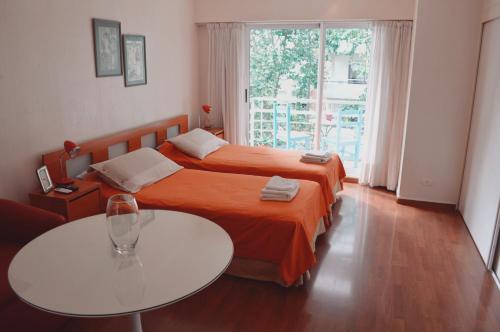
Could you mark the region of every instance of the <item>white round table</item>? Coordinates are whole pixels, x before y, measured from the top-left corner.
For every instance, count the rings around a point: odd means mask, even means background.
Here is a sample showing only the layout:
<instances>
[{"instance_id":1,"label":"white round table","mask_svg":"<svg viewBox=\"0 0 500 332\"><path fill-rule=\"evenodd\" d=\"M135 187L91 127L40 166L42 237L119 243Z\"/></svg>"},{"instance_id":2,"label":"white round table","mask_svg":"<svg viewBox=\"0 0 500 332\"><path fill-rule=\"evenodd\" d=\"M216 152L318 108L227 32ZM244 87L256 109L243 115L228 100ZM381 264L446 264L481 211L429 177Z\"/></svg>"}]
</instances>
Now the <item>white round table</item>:
<instances>
[{"instance_id":1,"label":"white round table","mask_svg":"<svg viewBox=\"0 0 500 332\"><path fill-rule=\"evenodd\" d=\"M160 210L141 210L141 233L134 255L119 255L113 250L107 232L105 215L101 214L64 224L36 238L21 249L11 262L8 272L9 283L16 294L25 302L39 309L61 315L83 317L106 317L132 314L134 331L142 331L140 313L174 303L192 295L214 282L226 269L232 259L233 245L227 233L215 223L201 217L184 213Z\"/></svg>"}]
</instances>

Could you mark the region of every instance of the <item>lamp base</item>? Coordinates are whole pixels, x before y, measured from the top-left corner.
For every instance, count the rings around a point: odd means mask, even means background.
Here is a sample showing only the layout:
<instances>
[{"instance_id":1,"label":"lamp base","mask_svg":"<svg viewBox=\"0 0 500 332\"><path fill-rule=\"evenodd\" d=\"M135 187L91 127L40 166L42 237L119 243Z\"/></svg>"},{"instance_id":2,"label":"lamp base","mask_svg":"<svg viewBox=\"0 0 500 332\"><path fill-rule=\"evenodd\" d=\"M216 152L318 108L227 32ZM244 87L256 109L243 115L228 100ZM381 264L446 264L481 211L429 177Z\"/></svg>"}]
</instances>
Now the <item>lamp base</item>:
<instances>
[{"instance_id":1,"label":"lamp base","mask_svg":"<svg viewBox=\"0 0 500 332\"><path fill-rule=\"evenodd\" d=\"M74 180L69 178L61 178L63 179L59 179L55 181L56 185L70 185L74 183Z\"/></svg>"}]
</instances>

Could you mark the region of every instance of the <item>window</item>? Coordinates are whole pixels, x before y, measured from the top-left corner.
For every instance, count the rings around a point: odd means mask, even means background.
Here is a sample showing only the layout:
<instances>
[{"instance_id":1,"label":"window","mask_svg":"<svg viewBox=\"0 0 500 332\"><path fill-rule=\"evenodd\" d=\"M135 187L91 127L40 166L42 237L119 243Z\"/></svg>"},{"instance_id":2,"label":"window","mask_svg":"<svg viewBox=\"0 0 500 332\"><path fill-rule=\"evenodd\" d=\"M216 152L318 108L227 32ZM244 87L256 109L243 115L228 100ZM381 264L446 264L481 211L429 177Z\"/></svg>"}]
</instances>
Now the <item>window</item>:
<instances>
[{"instance_id":1,"label":"window","mask_svg":"<svg viewBox=\"0 0 500 332\"><path fill-rule=\"evenodd\" d=\"M249 95L250 113L250 144L254 146L268 146L284 149L306 150L321 149L339 153L347 169L348 175L356 177L364 128L364 115L369 67L369 52L371 44L371 33L367 26L347 24L340 26L329 26L325 24L311 24L313 25L273 26L255 26L250 29L250 91Z\"/></svg>"},{"instance_id":2,"label":"window","mask_svg":"<svg viewBox=\"0 0 500 332\"><path fill-rule=\"evenodd\" d=\"M320 40L320 32L318 28L283 28L273 29L265 28L263 29L251 29L250 36L250 103L251 125L250 139L251 145L257 146L261 145L287 149L309 149L313 147L314 134L316 129L317 115L315 110L316 104L315 96L317 89L318 63Z\"/></svg>"}]
</instances>

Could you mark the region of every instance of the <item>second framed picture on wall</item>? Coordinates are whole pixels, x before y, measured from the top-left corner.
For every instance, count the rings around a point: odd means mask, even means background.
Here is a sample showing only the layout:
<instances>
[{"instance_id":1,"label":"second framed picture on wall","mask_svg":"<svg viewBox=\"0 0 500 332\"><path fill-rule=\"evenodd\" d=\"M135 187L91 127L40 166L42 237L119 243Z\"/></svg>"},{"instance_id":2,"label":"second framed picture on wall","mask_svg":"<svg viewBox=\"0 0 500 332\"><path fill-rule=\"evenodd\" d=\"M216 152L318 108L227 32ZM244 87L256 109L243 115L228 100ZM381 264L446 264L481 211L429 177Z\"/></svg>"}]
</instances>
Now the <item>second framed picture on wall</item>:
<instances>
[{"instance_id":1,"label":"second framed picture on wall","mask_svg":"<svg viewBox=\"0 0 500 332\"><path fill-rule=\"evenodd\" d=\"M96 74L97 77L113 76L118 76L122 75L121 48L120 38L121 34L121 26L120 22L100 19L93 19L94 43Z\"/></svg>"},{"instance_id":2,"label":"second framed picture on wall","mask_svg":"<svg viewBox=\"0 0 500 332\"><path fill-rule=\"evenodd\" d=\"M125 74L125 86L134 86L147 84L146 57L145 36L137 35L123 35L124 62Z\"/></svg>"}]
</instances>

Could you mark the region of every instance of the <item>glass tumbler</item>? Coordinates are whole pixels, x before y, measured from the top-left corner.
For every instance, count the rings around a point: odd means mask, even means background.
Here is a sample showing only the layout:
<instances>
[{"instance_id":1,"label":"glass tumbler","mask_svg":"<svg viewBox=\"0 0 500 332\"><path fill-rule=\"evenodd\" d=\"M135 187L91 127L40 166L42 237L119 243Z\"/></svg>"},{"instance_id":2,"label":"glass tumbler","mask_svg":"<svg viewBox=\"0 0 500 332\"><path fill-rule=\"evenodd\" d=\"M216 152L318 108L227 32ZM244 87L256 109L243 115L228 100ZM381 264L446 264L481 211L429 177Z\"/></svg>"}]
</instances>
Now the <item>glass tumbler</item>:
<instances>
[{"instance_id":1,"label":"glass tumbler","mask_svg":"<svg viewBox=\"0 0 500 332\"><path fill-rule=\"evenodd\" d=\"M108 200L106 212L106 218L108 233L114 248L119 254L126 254L134 251L136 245L139 237L140 231L139 210L135 199L132 195L126 194L118 194L110 197Z\"/></svg>"}]
</instances>

